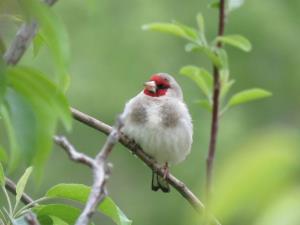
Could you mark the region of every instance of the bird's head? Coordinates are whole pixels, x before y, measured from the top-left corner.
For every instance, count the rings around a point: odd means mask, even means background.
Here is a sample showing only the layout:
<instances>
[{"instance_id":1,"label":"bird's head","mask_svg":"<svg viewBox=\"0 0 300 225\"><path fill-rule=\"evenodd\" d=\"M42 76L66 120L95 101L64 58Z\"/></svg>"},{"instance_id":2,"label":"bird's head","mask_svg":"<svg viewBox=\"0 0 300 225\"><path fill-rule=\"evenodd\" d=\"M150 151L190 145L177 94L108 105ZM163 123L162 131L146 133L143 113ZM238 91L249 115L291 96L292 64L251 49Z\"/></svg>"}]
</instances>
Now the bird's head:
<instances>
[{"instance_id":1,"label":"bird's head","mask_svg":"<svg viewBox=\"0 0 300 225\"><path fill-rule=\"evenodd\" d=\"M156 73L150 77L149 81L145 82L144 85L144 94L153 97L159 97L164 96L173 97L177 98L182 99L182 92L180 87L174 78L170 75L166 73Z\"/></svg>"}]
</instances>

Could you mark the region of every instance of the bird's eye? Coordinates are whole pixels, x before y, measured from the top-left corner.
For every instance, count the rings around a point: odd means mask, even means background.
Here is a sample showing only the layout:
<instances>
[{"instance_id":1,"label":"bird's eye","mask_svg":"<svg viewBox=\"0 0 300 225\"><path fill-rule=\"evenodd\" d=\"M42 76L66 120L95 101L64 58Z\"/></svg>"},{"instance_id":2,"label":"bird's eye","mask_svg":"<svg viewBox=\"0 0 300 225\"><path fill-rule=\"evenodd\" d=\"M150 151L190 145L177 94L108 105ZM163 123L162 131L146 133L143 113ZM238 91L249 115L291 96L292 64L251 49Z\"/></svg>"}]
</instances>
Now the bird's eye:
<instances>
[{"instance_id":1,"label":"bird's eye","mask_svg":"<svg viewBox=\"0 0 300 225\"><path fill-rule=\"evenodd\" d=\"M160 84L156 86L158 87L156 88L161 89L166 89L167 87L162 84Z\"/></svg>"}]
</instances>

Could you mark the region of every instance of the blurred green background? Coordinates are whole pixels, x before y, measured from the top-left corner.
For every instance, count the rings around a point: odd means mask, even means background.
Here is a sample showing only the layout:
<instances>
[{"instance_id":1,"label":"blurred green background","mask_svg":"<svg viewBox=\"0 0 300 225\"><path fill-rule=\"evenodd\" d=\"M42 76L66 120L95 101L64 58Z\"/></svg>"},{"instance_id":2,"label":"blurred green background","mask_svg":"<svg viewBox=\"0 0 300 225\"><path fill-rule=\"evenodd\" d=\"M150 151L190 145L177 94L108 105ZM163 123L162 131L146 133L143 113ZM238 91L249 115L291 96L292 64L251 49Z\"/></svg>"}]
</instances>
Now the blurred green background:
<instances>
[{"instance_id":1,"label":"blurred green background","mask_svg":"<svg viewBox=\"0 0 300 225\"><path fill-rule=\"evenodd\" d=\"M273 92L273 97L234 108L225 114L221 119L215 168L216 194L216 212L225 224L269 224L264 221L274 211L271 206L281 205L280 198L299 199L299 159L300 134L299 73L300 32L299 25L300 1L294 1L266 0L268 1L252 0L247 2L238 10L233 12L227 20L226 34L244 34L252 43L253 49L249 54L227 47L230 59L231 76L236 82L231 94L244 89L254 87L261 87ZM58 2L53 9L65 24L68 32L72 54L70 67L71 81L67 94L71 105L111 125L118 114L122 112L125 103L140 91L143 83L152 74L158 72L167 72L175 76L183 89L186 102L191 112L194 124L194 141L191 155L181 164L171 168L172 172L186 183L200 198L204 201L205 162L208 146L210 123L210 115L193 102L202 96L195 84L178 73L181 67L188 64L194 64L210 69L211 67L207 59L196 54L184 52L184 42L174 37L162 34L141 31L141 27L144 23L176 20L196 27L195 17L198 12L202 12L205 17L207 36L212 39L216 33L218 15L216 10L207 8L208 0L174 1L169 0L141 1L135 0L119 1L73 0ZM109 194L135 224L151 225L156 224L199 224L199 220L188 203L173 189L170 194L157 193L150 191L151 171L121 146L114 149L110 159L114 166L112 175L109 182ZM27 191L37 198L50 187L61 182L69 182L91 184L91 172L83 166L70 162L64 152L56 147L47 165L41 187L35 188L33 183ZM68 136L76 148L92 156L99 150L105 139L104 135L75 121L73 130ZM47 48L43 48L38 57L33 60L30 49L20 63L34 65L49 74L53 71ZM109 219L95 224L113 224ZM299 225L300 222L284 223L282 219L281 224ZM14 27L7 36L13 35L18 27ZM299 201L292 206L300 208ZM65 134L64 130L59 130L58 134Z\"/></svg>"}]
</instances>

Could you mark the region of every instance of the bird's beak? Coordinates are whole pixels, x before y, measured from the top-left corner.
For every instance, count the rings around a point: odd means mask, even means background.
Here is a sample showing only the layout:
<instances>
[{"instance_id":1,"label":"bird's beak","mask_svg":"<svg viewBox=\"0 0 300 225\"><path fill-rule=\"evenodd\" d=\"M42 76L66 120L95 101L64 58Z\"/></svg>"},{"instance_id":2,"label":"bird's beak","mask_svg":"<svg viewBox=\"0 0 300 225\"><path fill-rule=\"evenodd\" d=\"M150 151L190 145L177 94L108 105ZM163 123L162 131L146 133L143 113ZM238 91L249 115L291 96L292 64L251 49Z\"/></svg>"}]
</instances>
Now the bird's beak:
<instances>
[{"instance_id":1,"label":"bird's beak","mask_svg":"<svg viewBox=\"0 0 300 225\"><path fill-rule=\"evenodd\" d=\"M144 85L145 89L151 92L155 93L156 91L156 85L155 81L147 81L149 82L145 82Z\"/></svg>"}]
</instances>

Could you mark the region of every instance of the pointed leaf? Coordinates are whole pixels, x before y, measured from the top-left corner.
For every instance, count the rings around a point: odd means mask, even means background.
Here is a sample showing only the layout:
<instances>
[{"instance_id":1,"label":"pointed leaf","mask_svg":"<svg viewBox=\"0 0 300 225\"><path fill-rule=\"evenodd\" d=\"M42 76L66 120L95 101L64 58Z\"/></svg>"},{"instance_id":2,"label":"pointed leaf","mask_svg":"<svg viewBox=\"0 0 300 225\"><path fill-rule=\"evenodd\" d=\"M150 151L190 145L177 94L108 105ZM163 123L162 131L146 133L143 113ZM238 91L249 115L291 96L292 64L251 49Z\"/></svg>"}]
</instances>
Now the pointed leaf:
<instances>
[{"instance_id":1,"label":"pointed leaf","mask_svg":"<svg viewBox=\"0 0 300 225\"><path fill-rule=\"evenodd\" d=\"M203 53L207 56L216 67L221 68L223 64L221 59L219 55L213 51L213 49L207 46L197 43L198 44L193 43L189 43L185 45L185 51L190 52L197 52Z\"/></svg>"},{"instance_id":2,"label":"pointed leaf","mask_svg":"<svg viewBox=\"0 0 300 225\"><path fill-rule=\"evenodd\" d=\"M196 18L197 20L197 24L200 32L203 33L205 32L205 24L203 15L200 13L198 13Z\"/></svg>"},{"instance_id":3,"label":"pointed leaf","mask_svg":"<svg viewBox=\"0 0 300 225\"><path fill-rule=\"evenodd\" d=\"M252 88L254 89L245 90L233 95L229 101L228 106L230 107L241 104L251 101L257 100L259 99L268 97L272 95L271 93L265 90L257 88Z\"/></svg>"},{"instance_id":4,"label":"pointed leaf","mask_svg":"<svg viewBox=\"0 0 300 225\"><path fill-rule=\"evenodd\" d=\"M33 168L32 167L28 167L30 168L27 168L22 176L19 180L16 185L16 206L17 206L22 196L22 195L24 192L28 179L31 173Z\"/></svg>"},{"instance_id":5,"label":"pointed leaf","mask_svg":"<svg viewBox=\"0 0 300 225\"><path fill-rule=\"evenodd\" d=\"M176 25L178 25L185 33L190 39L191 40L197 41L196 40L198 39L198 35L196 30L193 28L183 24L176 21L172 22Z\"/></svg>"},{"instance_id":6,"label":"pointed leaf","mask_svg":"<svg viewBox=\"0 0 300 225\"><path fill-rule=\"evenodd\" d=\"M228 44L234 47L236 47L246 52L252 51L251 50L252 47L250 41L243 36L241 35L227 35L225 36L220 36L216 38L216 41L219 41L225 44Z\"/></svg>"},{"instance_id":7,"label":"pointed leaf","mask_svg":"<svg viewBox=\"0 0 300 225\"><path fill-rule=\"evenodd\" d=\"M188 77L193 80L207 97L210 97L211 95L212 83L212 78L211 74L207 71L205 69L194 66L186 66L182 68L181 67L180 73L183 75Z\"/></svg>"},{"instance_id":8,"label":"pointed leaf","mask_svg":"<svg viewBox=\"0 0 300 225\"><path fill-rule=\"evenodd\" d=\"M155 31L165 33L171 34L186 39L194 41L197 39L197 35L195 30L192 28L185 26L172 23L150 23L152 24L147 24L142 26L142 29L145 30Z\"/></svg>"},{"instance_id":9,"label":"pointed leaf","mask_svg":"<svg viewBox=\"0 0 300 225\"><path fill-rule=\"evenodd\" d=\"M4 170L0 161L0 186L4 186L5 184L5 179Z\"/></svg>"},{"instance_id":10,"label":"pointed leaf","mask_svg":"<svg viewBox=\"0 0 300 225\"><path fill-rule=\"evenodd\" d=\"M82 202L80 203L84 203L87 201L90 191L90 187L80 184L58 184L50 189L46 194L47 197L62 198ZM125 215L113 201L108 197L105 198L105 199L98 208L98 211L111 218L116 224L121 225L129 225L133 222L132 221L128 219Z\"/></svg>"}]
</instances>

